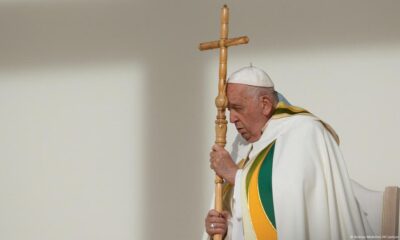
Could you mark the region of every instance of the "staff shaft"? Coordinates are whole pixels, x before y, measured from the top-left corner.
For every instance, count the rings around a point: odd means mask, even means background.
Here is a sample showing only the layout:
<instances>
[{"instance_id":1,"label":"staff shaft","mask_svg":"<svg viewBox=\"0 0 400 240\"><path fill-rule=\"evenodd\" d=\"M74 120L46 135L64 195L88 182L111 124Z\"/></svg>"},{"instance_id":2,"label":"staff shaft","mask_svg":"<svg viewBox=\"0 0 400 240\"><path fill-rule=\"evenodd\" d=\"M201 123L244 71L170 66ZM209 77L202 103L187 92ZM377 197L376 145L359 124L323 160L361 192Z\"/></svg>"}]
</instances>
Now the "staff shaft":
<instances>
[{"instance_id":1,"label":"staff shaft","mask_svg":"<svg viewBox=\"0 0 400 240\"><path fill-rule=\"evenodd\" d=\"M227 63L227 46L224 44L228 36L229 11L226 5L221 9L221 19L220 46L220 55L219 72L218 95L215 102L217 109L217 116L215 129L216 135L216 139L215 143L225 148L226 141L227 123L225 112L227 106L226 85ZM222 194L222 188L223 180L220 176L216 175L215 178L215 209L219 212L223 211L222 201L223 203ZM215 240L222 240L222 235L218 234L213 236Z\"/></svg>"},{"instance_id":2,"label":"staff shaft","mask_svg":"<svg viewBox=\"0 0 400 240\"><path fill-rule=\"evenodd\" d=\"M248 43L249 41L248 37L246 36L228 39L229 10L226 4L221 10L221 24L220 39L216 41L206 42L199 45L199 50L207 50L211 49L220 48L219 74L218 89L218 94L215 100L215 104L217 109L217 114L215 122L215 128L216 138L215 143L220 146L225 147L226 143L227 123L225 112L228 104L228 100L226 94L226 86L227 64L227 48L231 46ZM216 175L215 178L215 209L219 212L223 212L223 201L222 197L223 180L220 176ZM213 240L222 240L223 236L221 234L213 235Z\"/></svg>"}]
</instances>

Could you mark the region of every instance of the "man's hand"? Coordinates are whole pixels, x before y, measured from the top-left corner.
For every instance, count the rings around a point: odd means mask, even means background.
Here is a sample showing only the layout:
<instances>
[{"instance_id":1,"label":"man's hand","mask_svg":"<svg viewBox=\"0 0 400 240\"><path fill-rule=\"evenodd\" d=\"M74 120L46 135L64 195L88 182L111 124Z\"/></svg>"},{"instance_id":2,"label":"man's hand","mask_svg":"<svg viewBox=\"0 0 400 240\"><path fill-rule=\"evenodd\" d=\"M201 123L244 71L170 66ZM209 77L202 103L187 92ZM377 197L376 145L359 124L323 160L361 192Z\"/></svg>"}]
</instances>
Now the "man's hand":
<instances>
[{"instance_id":1,"label":"man's hand","mask_svg":"<svg viewBox=\"0 0 400 240\"><path fill-rule=\"evenodd\" d=\"M224 211L220 213L214 209L209 211L207 215L205 220L205 224L206 232L212 237L216 234L221 234L223 237L227 232L228 226L227 220L230 216L228 212Z\"/></svg>"},{"instance_id":2,"label":"man's hand","mask_svg":"<svg viewBox=\"0 0 400 240\"><path fill-rule=\"evenodd\" d=\"M229 153L222 147L216 144L212 146L212 150L210 153L210 168L214 170L216 174L223 178L231 184L234 185L235 181L235 176L238 169L237 165L234 163Z\"/></svg>"}]
</instances>

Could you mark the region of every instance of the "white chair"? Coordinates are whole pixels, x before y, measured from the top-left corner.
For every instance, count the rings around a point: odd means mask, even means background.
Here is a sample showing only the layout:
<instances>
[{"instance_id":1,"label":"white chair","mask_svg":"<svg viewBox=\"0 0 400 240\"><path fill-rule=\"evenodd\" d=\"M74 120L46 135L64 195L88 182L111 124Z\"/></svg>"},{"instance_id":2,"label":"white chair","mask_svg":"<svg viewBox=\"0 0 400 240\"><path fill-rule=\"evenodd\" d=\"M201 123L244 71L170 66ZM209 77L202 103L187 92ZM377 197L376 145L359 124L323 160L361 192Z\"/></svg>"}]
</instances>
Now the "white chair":
<instances>
[{"instance_id":1,"label":"white chair","mask_svg":"<svg viewBox=\"0 0 400 240\"><path fill-rule=\"evenodd\" d=\"M376 236L382 236L383 239L388 238L394 239L398 239L398 235L399 217L399 196L400 191L397 186L392 186L386 187L384 192L370 190L364 187L360 184L353 180L352 181L352 187L356 198L362 212L366 218L365 226L370 228L374 232Z\"/></svg>"}]
</instances>

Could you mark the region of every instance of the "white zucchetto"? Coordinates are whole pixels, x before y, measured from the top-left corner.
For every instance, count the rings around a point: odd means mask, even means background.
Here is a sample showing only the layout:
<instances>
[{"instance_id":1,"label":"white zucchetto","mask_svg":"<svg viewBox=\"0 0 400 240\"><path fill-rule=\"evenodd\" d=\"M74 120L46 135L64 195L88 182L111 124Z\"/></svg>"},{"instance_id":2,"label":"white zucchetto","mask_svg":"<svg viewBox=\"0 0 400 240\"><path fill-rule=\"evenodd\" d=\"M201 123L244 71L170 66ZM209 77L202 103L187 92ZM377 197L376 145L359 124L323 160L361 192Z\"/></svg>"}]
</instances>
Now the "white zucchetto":
<instances>
[{"instance_id":1,"label":"white zucchetto","mask_svg":"<svg viewBox=\"0 0 400 240\"><path fill-rule=\"evenodd\" d=\"M259 68L252 66L247 66L249 67L244 67L231 74L227 81L227 83L245 84L246 85L261 87L274 87L274 85L271 79L266 72Z\"/></svg>"}]
</instances>

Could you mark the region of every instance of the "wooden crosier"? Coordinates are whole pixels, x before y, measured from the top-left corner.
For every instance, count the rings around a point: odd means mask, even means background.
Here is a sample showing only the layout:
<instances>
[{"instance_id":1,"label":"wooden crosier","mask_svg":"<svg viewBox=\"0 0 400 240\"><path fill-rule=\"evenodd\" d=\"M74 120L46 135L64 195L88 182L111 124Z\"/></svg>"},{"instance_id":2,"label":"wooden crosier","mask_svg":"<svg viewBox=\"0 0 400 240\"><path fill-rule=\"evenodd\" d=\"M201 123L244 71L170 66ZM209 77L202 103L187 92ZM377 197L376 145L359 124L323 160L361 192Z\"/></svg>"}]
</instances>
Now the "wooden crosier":
<instances>
[{"instance_id":1,"label":"wooden crosier","mask_svg":"<svg viewBox=\"0 0 400 240\"><path fill-rule=\"evenodd\" d=\"M225 113L228 102L226 94L226 86L227 64L227 48L236 45L245 44L249 42L249 38L246 36L228 39L229 10L226 4L221 10L221 21L220 40L209 42L201 43L199 46L200 51L218 48L220 49L219 77L218 88L218 95L215 100L215 104L217 108L217 115L215 123L216 141L214 142L220 146L225 147L226 142L227 122ZM223 180L220 176L216 175L215 180L215 208L218 212L222 212L222 188ZM213 239L218 240L222 240L222 235L218 234L219 235L215 235Z\"/></svg>"}]
</instances>

